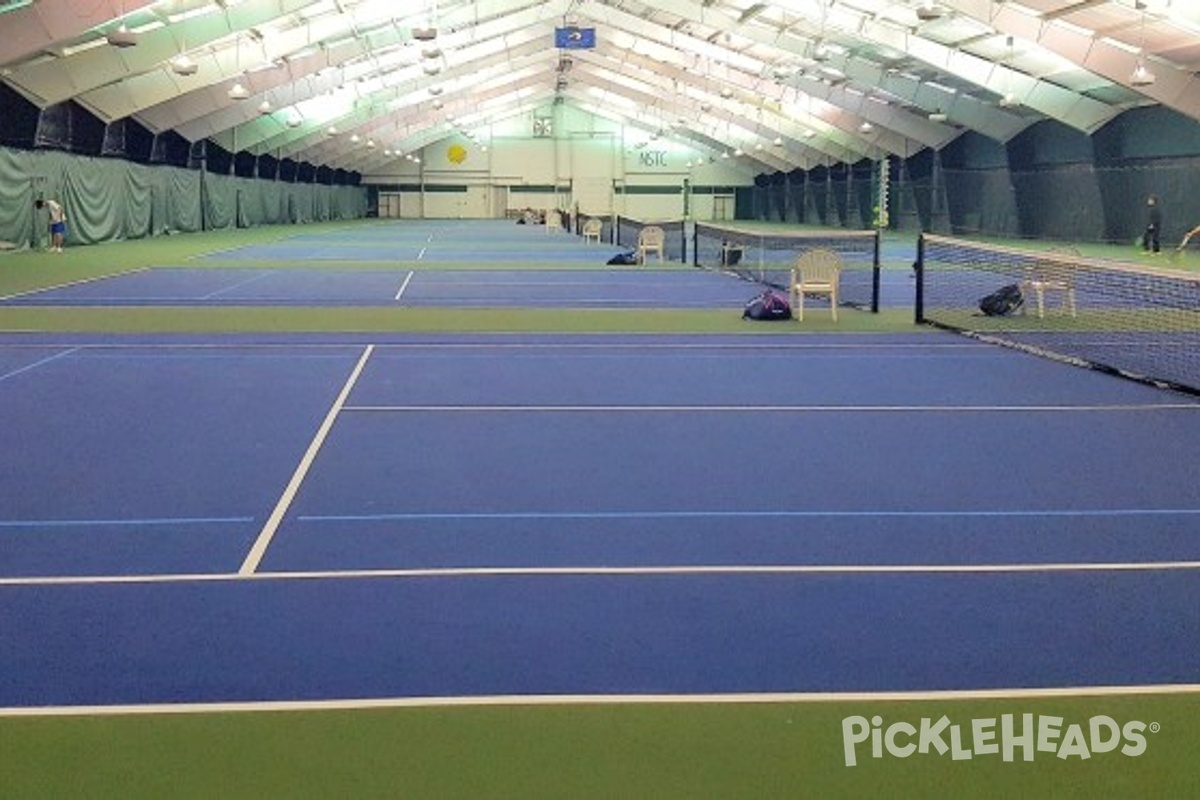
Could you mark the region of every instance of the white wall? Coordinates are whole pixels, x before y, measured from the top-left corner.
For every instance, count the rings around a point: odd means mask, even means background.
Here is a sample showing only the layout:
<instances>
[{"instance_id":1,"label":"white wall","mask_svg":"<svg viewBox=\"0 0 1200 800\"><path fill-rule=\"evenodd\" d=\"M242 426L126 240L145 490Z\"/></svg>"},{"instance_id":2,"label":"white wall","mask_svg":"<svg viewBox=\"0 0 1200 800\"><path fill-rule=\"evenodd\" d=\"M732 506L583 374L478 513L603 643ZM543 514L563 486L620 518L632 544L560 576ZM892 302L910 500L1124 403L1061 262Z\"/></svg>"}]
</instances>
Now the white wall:
<instances>
[{"instance_id":1,"label":"white wall","mask_svg":"<svg viewBox=\"0 0 1200 800\"><path fill-rule=\"evenodd\" d=\"M422 217L471 218L497 216L492 198L502 196L496 187L507 187L507 213L527 208L578 208L586 214L618 213L645 219L671 219L683 216L685 180L693 185L750 186L759 167L746 159L714 159L687 144L670 137L650 138L643 130L631 128L564 104L547 106L474 133L474 140L456 133L420 150L420 165L398 158L375 173L363 175L363 183L467 186L468 192L425 192L421 202L414 202L406 192L400 203L402 215L409 217L417 206ZM691 214L698 219L713 219L715 204L712 195L692 195ZM534 117L552 119L553 136L534 136ZM654 193L638 193L637 187L655 187ZM521 191L524 185L537 191Z\"/></svg>"}]
</instances>

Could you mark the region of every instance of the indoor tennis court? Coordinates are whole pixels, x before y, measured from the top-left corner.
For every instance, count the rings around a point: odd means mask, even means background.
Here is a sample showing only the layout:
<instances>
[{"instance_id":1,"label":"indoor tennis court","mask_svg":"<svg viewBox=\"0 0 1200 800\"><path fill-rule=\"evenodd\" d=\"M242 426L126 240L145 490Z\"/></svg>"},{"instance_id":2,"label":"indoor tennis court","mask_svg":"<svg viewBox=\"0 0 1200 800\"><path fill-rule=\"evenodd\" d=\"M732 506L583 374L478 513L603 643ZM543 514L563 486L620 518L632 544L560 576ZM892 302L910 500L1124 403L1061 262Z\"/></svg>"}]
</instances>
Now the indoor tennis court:
<instances>
[{"instance_id":1,"label":"indoor tennis court","mask_svg":"<svg viewBox=\"0 0 1200 800\"><path fill-rule=\"evenodd\" d=\"M1200 567L1200 348L1200 4L1150 0L678 0L429 0L13 1L0 4L0 795L18 798L856 798L1199 797Z\"/></svg>"},{"instance_id":2,"label":"indoor tennis court","mask_svg":"<svg viewBox=\"0 0 1200 800\"><path fill-rule=\"evenodd\" d=\"M473 270L458 264L389 269L353 260L264 268L203 256L8 296L5 313L171 311L274 315L289 311L421 313L404 299L440 285L431 307L464 305L463 287L482 281L481 309L537 309L551 290L556 304L583 309L596 286L616 298L592 311L690 313L700 296L726 332L287 332L285 324L261 334L7 332L0 348L0 400L8 412L3 434L3 593L11 625L3 706L11 709L148 711L343 707L347 699L378 707L537 704L551 697L650 702L800 702L813 697L940 698L954 692L1028 699L1066 687L1168 687L1191 668L1199 506L1190 474L1161 465L1184 462L1200 443L1196 397L931 328L869 332L882 314L849 307L819 335L740 320L739 307L758 288L739 273L680 265L572 267L553 252L598 252L595 244L537 233L538 268ZM369 225L374 248L409 247L421 224ZM456 241L497 229L495 224L458 223ZM889 268L911 290L910 270Z\"/></svg>"}]
</instances>

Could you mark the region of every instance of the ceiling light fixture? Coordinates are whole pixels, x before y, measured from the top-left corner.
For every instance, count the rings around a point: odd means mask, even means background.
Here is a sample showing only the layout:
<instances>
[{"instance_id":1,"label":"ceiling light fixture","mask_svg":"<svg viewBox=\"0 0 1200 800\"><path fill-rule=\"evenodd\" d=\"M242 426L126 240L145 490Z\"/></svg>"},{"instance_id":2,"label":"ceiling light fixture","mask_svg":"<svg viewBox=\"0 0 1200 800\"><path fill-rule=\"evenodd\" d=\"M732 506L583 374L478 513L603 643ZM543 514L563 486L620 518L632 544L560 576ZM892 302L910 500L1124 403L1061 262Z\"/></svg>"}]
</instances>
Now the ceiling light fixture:
<instances>
[{"instance_id":1,"label":"ceiling light fixture","mask_svg":"<svg viewBox=\"0 0 1200 800\"><path fill-rule=\"evenodd\" d=\"M925 0L916 10L917 19L923 22L932 21L939 19L943 16L942 10L929 0Z\"/></svg>"},{"instance_id":2,"label":"ceiling light fixture","mask_svg":"<svg viewBox=\"0 0 1200 800\"><path fill-rule=\"evenodd\" d=\"M171 68L174 73L181 76L190 76L195 75L198 71L198 64L191 59L187 54L181 54L171 62Z\"/></svg>"},{"instance_id":3,"label":"ceiling light fixture","mask_svg":"<svg viewBox=\"0 0 1200 800\"><path fill-rule=\"evenodd\" d=\"M413 38L419 41L426 42L435 40L438 34L436 23L436 19L438 15L437 2L434 0L428 13L425 18L425 25L411 29Z\"/></svg>"},{"instance_id":4,"label":"ceiling light fixture","mask_svg":"<svg viewBox=\"0 0 1200 800\"><path fill-rule=\"evenodd\" d=\"M1153 85L1156 80L1156 75L1146 67L1144 63L1139 62L1130 76L1129 81L1132 86L1139 87L1144 87Z\"/></svg>"},{"instance_id":5,"label":"ceiling light fixture","mask_svg":"<svg viewBox=\"0 0 1200 800\"><path fill-rule=\"evenodd\" d=\"M936 109L928 115L928 119L933 122L940 123L945 123L948 119L948 115L939 109Z\"/></svg>"},{"instance_id":6,"label":"ceiling light fixture","mask_svg":"<svg viewBox=\"0 0 1200 800\"><path fill-rule=\"evenodd\" d=\"M228 91L227 95L231 100L240 101L249 98L250 94L249 90L244 86L239 77ZM241 35L240 32L234 41L235 57L235 68L236 72L240 73L240 41Z\"/></svg>"},{"instance_id":7,"label":"ceiling light fixture","mask_svg":"<svg viewBox=\"0 0 1200 800\"><path fill-rule=\"evenodd\" d=\"M106 37L106 40L109 45L119 48L129 48L137 45L138 39L137 34L129 30L126 24L122 22L117 29L109 32Z\"/></svg>"},{"instance_id":8,"label":"ceiling light fixture","mask_svg":"<svg viewBox=\"0 0 1200 800\"><path fill-rule=\"evenodd\" d=\"M1014 46L1014 38L1010 34L1006 39L1006 43L1007 53L1001 65L1004 70L1004 79L1005 91L998 103L999 108L1011 108L1021 105L1012 90L1012 81Z\"/></svg>"},{"instance_id":9,"label":"ceiling light fixture","mask_svg":"<svg viewBox=\"0 0 1200 800\"><path fill-rule=\"evenodd\" d=\"M1143 0L1137 0L1134 7L1141 12L1140 30L1139 53L1135 68L1129 79L1130 85L1134 87L1146 87L1154 84L1157 76L1146 66L1145 49L1146 5Z\"/></svg>"}]
</instances>

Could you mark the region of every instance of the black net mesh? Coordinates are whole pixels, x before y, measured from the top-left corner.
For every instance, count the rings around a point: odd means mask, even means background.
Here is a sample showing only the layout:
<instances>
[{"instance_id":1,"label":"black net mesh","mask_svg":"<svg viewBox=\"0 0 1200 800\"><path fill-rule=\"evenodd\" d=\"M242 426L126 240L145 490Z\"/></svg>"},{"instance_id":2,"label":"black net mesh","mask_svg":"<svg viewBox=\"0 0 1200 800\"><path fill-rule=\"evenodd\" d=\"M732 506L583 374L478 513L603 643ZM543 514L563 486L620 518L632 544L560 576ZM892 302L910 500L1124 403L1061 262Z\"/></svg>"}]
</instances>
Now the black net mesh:
<instances>
[{"instance_id":1,"label":"black net mesh","mask_svg":"<svg viewBox=\"0 0 1200 800\"><path fill-rule=\"evenodd\" d=\"M647 220L639 220L623 216L617 216L615 244L631 249L636 249L640 235L643 229L650 226L655 226L662 229L664 234L664 259L668 261L687 262L687 244L684 220L667 220L663 221Z\"/></svg>"},{"instance_id":2,"label":"black net mesh","mask_svg":"<svg viewBox=\"0 0 1200 800\"><path fill-rule=\"evenodd\" d=\"M921 238L918 261L918 319L1055 358L1189 391L1200 392L1200 276L1167 268L1149 268L1081 256L1069 251L1029 251L926 234ZM981 309L982 299L1007 285L1019 288L1023 304L1006 315L988 316Z\"/></svg>"},{"instance_id":3,"label":"black net mesh","mask_svg":"<svg viewBox=\"0 0 1200 800\"><path fill-rule=\"evenodd\" d=\"M879 237L876 231L814 230L771 232L697 223L695 227L692 253L694 266L731 272L749 280L784 289L790 285L792 267L798 256L807 250L821 248L836 251L842 258L840 293L841 303L877 312L879 304Z\"/></svg>"}]
</instances>

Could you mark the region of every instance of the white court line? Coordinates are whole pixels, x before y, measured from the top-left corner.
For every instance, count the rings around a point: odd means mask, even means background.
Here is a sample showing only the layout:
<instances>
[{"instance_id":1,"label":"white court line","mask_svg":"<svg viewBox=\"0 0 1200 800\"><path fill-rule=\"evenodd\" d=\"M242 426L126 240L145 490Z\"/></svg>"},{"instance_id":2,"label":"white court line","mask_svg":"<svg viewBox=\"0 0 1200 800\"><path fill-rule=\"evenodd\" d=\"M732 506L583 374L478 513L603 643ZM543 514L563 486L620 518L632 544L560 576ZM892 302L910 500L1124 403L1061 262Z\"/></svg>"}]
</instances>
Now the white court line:
<instances>
[{"instance_id":1,"label":"white court line","mask_svg":"<svg viewBox=\"0 0 1200 800\"><path fill-rule=\"evenodd\" d=\"M333 580L525 577L628 577L742 575L934 575L1123 572L1171 572L1200 570L1200 561L1127 562L996 564L819 565L663 566L597 567L468 567L397 569L357 569L326 571L301 571L71 576L28 576L0 578L0 587L40 587L98 585L126 585L256 581L310 581Z\"/></svg>"},{"instance_id":2,"label":"white court line","mask_svg":"<svg viewBox=\"0 0 1200 800\"><path fill-rule=\"evenodd\" d=\"M416 271L409 270L404 280L394 297L394 300L399 301L408 287Z\"/></svg>"},{"instance_id":3,"label":"white court line","mask_svg":"<svg viewBox=\"0 0 1200 800\"><path fill-rule=\"evenodd\" d=\"M239 571L241 575L253 574L257 569L281 522L345 402L363 370L374 349L373 345L368 344L318 430L267 521L246 557Z\"/></svg>"},{"instance_id":4,"label":"white court line","mask_svg":"<svg viewBox=\"0 0 1200 800\"><path fill-rule=\"evenodd\" d=\"M541 695L508 695L445 697L439 696L303 701L266 701L94 706L0 707L0 717L41 716L108 715L341 710L422 707L604 705L722 704L731 705L836 702L961 701L1082 697L1145 696L1199 693L1200 684L1159 684L1154 685L1062 687L1017 689L949 690L859 692L685 694Z\"/></svg>"},{"instance_id":5,"label":"white court line","mask_svg":"<svg viewBox=\"0 0 1200 800\"><path fill-rule=\"evenodd\" d=\"M81 349L77 347L70 347L59 352L41 359L32 363L0 375L0 382L32 370L64 357L68 356Z\"/></svg>"},{"instance_id":6,"label":"white court line","mask_svg":"<svg viewBox=\"0 0 1200 800\"><path fill-rule=\"evenodd\" d=\"M199 298L201 300L209 300L252 283L274 276L277 271L265 271L260 274L248 278L212 292Z\"/></svg>"},{"instance_id":7,"label":"white court line","mask_svg":"<svg viewBox=\"0 0 1200 800\"><path fill-rule=\"evenodd\" d=\"M69 287L88 284L119 277L150 271L152 267L141 267L128 270L66 282L47 287L43 287L1 296L0 302L23 297L35 295Z\"/></svg>"},{"instance_id":8,"label":"white court line","mask_svg":"<svg viewBox=\"0 0 1200 800\"><path fill-rule=\"evenodd\" d=\"M1106 413L1175 410L1200 411L1200 403L1164 403L1160 404L1121 405L1114 404L1092 405L870 405L591 405L378 405L347 406L343 409L348 412L424 412L531 413L554 412L589 413L678 413L683 412L750 413L960 413L1101 412Z\"/></svg>"},{"instance_id":9,"label":"white court line","mask_svg":"<svg viewBox=\"0 0 1200 800\"><path fill-rule=\"evenodd\" d=\"M281 712L491 706L687 705L751 705L808 703L942 702L995 700L1025 700L1070 698L1183 695L1200 693L1200 684L1153 684L1149 685L1061 687L964 690L914 690L910 691L682 694L597 694L442 696L363 698L297 701L264 701L58 706L0 707L0 718L153 715L258 712Z\"/></svg>"},{"instance_id":10,"label":"white court line","mask_svg":"<svg viewBox=\"0 0 1200 800\"><path fill-rule=\"evenodd\" d=\"M377 350L418 351L459 350L635 350L639 351L706 350L753 350L765 355L773 355L776 351L839 350L920 350L928 349L971 350L981 353L998 352L994 346L977 343L955 343L901 344L880 342L852 343L790 342L759 338L755 335L730 334L735 337L744 337L744 341L717 343L688 342L664 343L651 341L606 343L593 341L523 342L481 341L453 342L383 342L376 345ZM111 349L206 349L217 350L240 349L309 349L354 347L361 343L352 341L306 341L285 342L249 339L243 342L130 342L95 340L74 345L80 348ZM456 338L557 338L640 337L648 334L578 333L564 334L524 333L478 331L451 335ZM0 349L43 348L54 344L25 341L8 343L0 340ZM45 334L41 329L18 332ZM420 332L400 335L421 337ZM654 338L661 338L661 334L649 334Z\"/></svg>"},{"instance_id":11,"label":"white court line","mask_svg":"<svg viewBox=\"0 0 1200 800\"><path fill-rule=\"evenodd\" d=\"M422 260L427 250L427 248L426 247L422 247L418 255L417 260Z\"/></svg>"}]
</instances>

